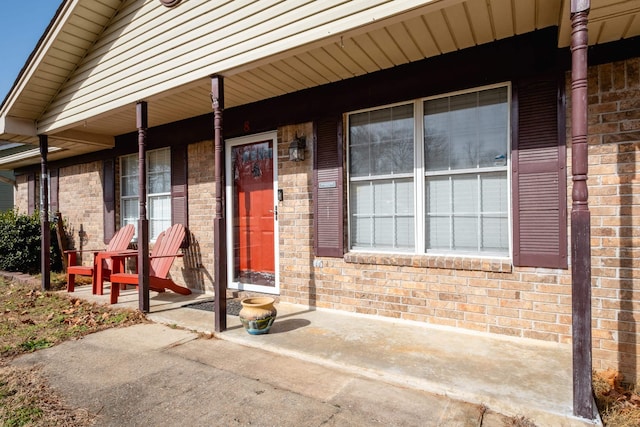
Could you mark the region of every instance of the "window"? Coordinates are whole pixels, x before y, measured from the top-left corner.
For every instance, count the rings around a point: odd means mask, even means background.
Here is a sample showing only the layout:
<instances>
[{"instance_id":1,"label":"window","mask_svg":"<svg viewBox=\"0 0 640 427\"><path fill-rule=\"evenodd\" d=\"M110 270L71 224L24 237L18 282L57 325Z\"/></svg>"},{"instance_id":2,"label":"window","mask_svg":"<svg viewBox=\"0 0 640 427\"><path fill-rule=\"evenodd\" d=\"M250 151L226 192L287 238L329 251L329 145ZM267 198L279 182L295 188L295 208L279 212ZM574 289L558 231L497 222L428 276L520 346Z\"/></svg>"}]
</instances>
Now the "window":
<instances>
[{"instance_id":1,"label":"window","mask_svg":"<svg viewBox=\"0 0 640 427\"><path fill-rule=\"evenodd\" d=\"M421 253L461 253L505 256L509 254L509 185L507 164L509 155L509 86L502 85L415 101L411 103L353 113L348 116L349 138L349 214L351 247L355 249Z\"/></svg>"},{"instance_id":2,"label":"window","mask_svg":"<svg viewBox=\"0 0 640 427\"><path fill-rule=\"evenodd\" d=\"M170 148L164 148L147 152L147 209L149 221L149 232L151 240L155 240L160 233L171 225L171 173ZM132 224L136 227L136 239L137 237L137 227L139 212L138 188L139 184L138 165L138 158L136 154L121 157L120 163L121 179L121 225Z\"/></svg>"},{"instance_id":3,"label":"window","mask_svg":"<svg viewBox=\"0 0 640 427\"><path fill-rule=\"evenodd\" d=\"M350 163L350 197L352 246L360 248L384 248L408 251L414 248L414 199L413 195L414 175L413 171L414 155L414 129L413 104L408 104L371 111L354 114L350 117L349 131Z\"/></svg>"}]
</instances>

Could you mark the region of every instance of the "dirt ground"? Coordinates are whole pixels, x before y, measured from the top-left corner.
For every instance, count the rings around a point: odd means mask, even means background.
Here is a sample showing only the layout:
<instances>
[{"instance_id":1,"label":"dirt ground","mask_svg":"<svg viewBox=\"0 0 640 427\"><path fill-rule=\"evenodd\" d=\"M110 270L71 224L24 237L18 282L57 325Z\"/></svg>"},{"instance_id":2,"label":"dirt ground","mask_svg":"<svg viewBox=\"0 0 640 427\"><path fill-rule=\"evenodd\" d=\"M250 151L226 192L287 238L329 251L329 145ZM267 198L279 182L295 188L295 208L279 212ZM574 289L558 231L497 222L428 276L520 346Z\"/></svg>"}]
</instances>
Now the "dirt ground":
<instances>
[{"instance_id":1,"label":"dirt ground","mask_svg":"<svg viewBox=\"0 0 640 427\"><path fill-rule=\"evenodd\" d=\"M139 312L110 308L67 297L64 293L42 292L35 283L18 283L0 279L0 354L0 424L5 427L32 426L87 426L93 424L94 415L83 409L72 409L66 406L63 400L48 384L37 368L27 369L17 368L9 365L10 360L22 354L49 347L68 339L79 339L88 334L109 328L125 326L147 321ZM54 288L62 286L54 282Z\"/></svg>"}]
</instances>

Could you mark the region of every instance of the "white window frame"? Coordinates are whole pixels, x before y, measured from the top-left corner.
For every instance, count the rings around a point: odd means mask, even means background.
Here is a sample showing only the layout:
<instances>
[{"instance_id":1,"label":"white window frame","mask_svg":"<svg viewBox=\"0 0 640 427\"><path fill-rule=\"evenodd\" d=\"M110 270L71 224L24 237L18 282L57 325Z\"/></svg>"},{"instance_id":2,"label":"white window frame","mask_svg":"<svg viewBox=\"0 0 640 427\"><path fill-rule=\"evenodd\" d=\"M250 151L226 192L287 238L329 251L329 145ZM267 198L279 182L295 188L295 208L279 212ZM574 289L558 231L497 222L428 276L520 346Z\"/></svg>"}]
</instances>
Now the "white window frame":
<instances>
[{"instance_id":1,"label":"white window frame","mask_svg":"<svg viewBox=\"0 0 640 427\"><path fill-rule=\"evenodd\" d=\"M359 177L351 177L349 167L346 167L349 171L348 177L347 194L348 212L349 242L350 248L355 251L368 252L414 253L408 249L379 249L368 247L353 247L351 228L352 217L350 204L351 188L351 182L363 182L390 181L411 179L413 182L414 192L413 196L414 200L414 210L413 214L414 224L414 229L417 220L415 203L416 199L415 189L416 171L415 166L411 172L406 172L393 174L361 176ZM416 133L415 128L416 121L415 116L416 112L415 105L415 101L407 101L371 108L355 111L348 114L348 118L354 114L391 108L408 105L413 105L414 133L414 163L415 165L416 141ZM351 153L350 146L350 135L349 120L347 120L347 165L350 165L350 157ZM394 214L392 217L403 216ZM414 246L416 242L414 235Z\"/></svg>"},{"instance_id":2,"label":"white window frame","mask_svg":"<svg viewBox=\"0 0 640 427\"><path fill-rule=\"evenodd\" d=\"M136 201L139 207L139 199L138 188L136 188L136 194L123 196L123 182L124 178L138 176L138 168L135 169L136 173L131 175L125 175L123 165L124 158L131 158L138 159L138 154L131 154L120 157L120 219L120 225L123 226L128 223L132 223L135 228L135 234L133 240L137 242L138 234L138 229L139 208L138 211L138 216L131 222L125 222L124 211L124 201ZM149 179L150 153L156 153L163 150L168 152L169 183L171 180L171 152L170 147L160 148L161 149L150 150L146 152L147 175L146 177L147 199L147 214L149 217L151 203L153 199L164 197L168 197L169 201L169 216L168 221L171 225L171 185L169 184L169 191L156 193L149 193ZM153 228L151 223L152 219L148 217L150 228L150 233ZM157 236L150 235L151 242L155 241ZM167 218L160 218L159 221L167 221ZM168 227L161 227L165 229Z\"/></svg>"},{"instance_id":3,"label":"white window frame","mask_svg":"<svg viewBox=\"0 0 640 427\"><path fill-rule=\"evenodd\" d=\"M350 112L346 114L346 142L347 192L347 219L349 246L351 252L365 252L399 254L449 255L478 258L512 258L512 245L513 239L512 210L511 155L512 86L509 81L496 84L481 86L463 90L450 92L403 102L373 107ZM413 174L414 194L414 250L409 252L400 250L354 247L352 236L351 184L362 180L387 179L391 176L369 177L351 177L350 168L350 115L414 103L414 169ZM477 175L480 170L485 173L506 171L508 207L507 211L508 244L507 253L495 253L467 252L458 250L446 251L434 249L427 250L426 245L427 238L426 227L427 214L426 209L426 179L430 176L444 175L449 176L473 173ZM507 87L507 135L506 162L505 166L442 171L426 171L424 136L424 101L493 89ZM390 177L400 178L399 174Z\"/></svg>"}]
</instances>

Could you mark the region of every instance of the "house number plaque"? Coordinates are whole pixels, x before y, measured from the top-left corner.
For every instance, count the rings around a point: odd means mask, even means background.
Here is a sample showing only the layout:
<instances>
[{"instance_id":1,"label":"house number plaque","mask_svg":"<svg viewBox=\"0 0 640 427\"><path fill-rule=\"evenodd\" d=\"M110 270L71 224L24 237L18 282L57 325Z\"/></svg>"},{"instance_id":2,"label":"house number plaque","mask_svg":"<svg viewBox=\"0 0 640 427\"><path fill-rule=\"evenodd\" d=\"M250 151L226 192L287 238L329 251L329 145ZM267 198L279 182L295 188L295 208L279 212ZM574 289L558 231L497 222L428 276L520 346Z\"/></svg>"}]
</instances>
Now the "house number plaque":
<instances>
[{"instance_id":1,"label":"house number plaque","mask_svg":"<svg viewBox=\"0 0 640 427\"><path fill-rule=\"evenodd\" d=\"M323 182L320 182L319 184L319 188L321 189L332 188L336 188L337 186L337 185L336 181L327 181Z\"/></svg>"}]
</instances>

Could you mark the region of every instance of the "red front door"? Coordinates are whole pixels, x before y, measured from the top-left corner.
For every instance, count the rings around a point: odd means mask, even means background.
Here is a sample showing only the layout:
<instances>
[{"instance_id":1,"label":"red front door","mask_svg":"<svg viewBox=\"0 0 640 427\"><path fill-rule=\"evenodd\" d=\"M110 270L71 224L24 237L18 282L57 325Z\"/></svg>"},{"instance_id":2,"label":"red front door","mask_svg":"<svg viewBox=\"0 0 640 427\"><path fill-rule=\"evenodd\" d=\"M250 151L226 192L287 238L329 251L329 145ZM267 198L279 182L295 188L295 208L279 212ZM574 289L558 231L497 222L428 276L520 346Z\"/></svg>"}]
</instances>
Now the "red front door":
<instances>
[{"instance_id":1,"label":"red front door","mask_svg":"<svg viewBox=\"0 0 640 427\"><path fill-rule=\"evenodd\" d=\"M233 234L234 258L233 281L242 284L246 284L275 287L274 232L274 189L273 144L272 139L248 144L233 146L231 154L233 187L233 221L234 227Z\"/></svg>"}]
</instances>

